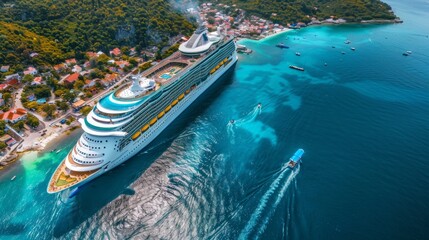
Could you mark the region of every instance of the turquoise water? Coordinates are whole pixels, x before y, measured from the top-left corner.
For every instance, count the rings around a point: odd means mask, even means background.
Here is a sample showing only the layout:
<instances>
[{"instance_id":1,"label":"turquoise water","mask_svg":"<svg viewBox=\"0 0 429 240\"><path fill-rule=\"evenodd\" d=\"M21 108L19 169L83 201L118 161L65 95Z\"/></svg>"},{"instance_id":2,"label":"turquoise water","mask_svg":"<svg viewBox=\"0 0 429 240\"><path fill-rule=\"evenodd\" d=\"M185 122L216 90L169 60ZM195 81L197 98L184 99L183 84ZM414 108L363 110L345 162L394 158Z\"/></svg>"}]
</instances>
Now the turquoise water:
<instances>
[{"instance_id":1,"label":"turquoise water","mask_svg":"<svg viewBox=\"0 0 429 240\"><path fill-rule=\"evenodd\" d=\"M52 147L62 150L58 153L28 154L0 176L0 239L49 239L55 236L67 239L140 239L144 238L183 239L425 239L429 236L429 39L429 23L425 20L429 7L424 1L414 0L410 2L390 1L395 11L406 23L395 25L350 25L313 27L280 35L261 41L245 41L241 42L254 51L251 55L241 55L233 76L182 116L163 133L152 145L124 164L87 185L74 199L67 199L67 193L52 195L46 194L46 186L53 171L77 139L80 131L73 133L68 140ZM299 148L305 149L303 164L293 171L284 168L288 158ZM288 69L289 64L306 68L304 72ZM283 41L291 49L279 49L274 45ZM414 52L406 58L401 54L408 50ZM348 39L352 42L348 46L343 42ZM262 109L256 107L260 101Z\"/></svg>"}]
</instances>

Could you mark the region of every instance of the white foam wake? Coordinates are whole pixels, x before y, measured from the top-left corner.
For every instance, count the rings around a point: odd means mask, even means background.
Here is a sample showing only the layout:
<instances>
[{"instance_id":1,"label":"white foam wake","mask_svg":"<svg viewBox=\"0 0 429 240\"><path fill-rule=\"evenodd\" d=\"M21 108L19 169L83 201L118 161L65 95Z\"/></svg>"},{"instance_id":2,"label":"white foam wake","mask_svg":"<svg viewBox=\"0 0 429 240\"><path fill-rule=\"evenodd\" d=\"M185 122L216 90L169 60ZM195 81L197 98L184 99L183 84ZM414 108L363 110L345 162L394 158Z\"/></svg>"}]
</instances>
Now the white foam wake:
<instances>
[{"instance_id":1,"label":"white foam wake","mask_svg":"<svg viewBox=\"0 0 429 240\"><path fill-rule=\"evenodd\" d=\"M273 205L272 204L271 210L267 216L265 218L262 224L260 229L258 231L256 237L257 240L261 234L265 231L268 223L271 217L274 213L276 209L281 201L286 191L292 182L298 174L300 170L300 165L298 165L296 170L293 171L291 175L290 174L282 188L280 190L276 200Z\"/></svg>"},{"instance_id":2,"label":"white foam wake","mask_svg":"<svg viewBox=\"0 0 429 240\"><path fill-rule=\"evenodd\" d=\"M289 172L285 166L284 168L278 177L274 181L270 186L266 193L262 197L256 209L252 214L250 219L247 223L245 227L240 234L239 239L247 239L252 230L253 230L267 205L268 202L275 191L276 191L285 175L288 171ZM281 198L283 197L284 193L292 180L298 174L299 170L298 168L297 170L292 172L289 176L278 196L276 202L280 202ZM263 222L268 221L267 219Z\"/></svg>"},{"instance_id":3,"label":"white foam wake","mask_svg":"<svg viewBox=\"0 0 429 240\"><path fill-rule=\"evenodd\" d=\"M242 127L246 124L251 122L255 120L258 115L261 114L262 110L262 107L258 105L259 106L254 107L254 109L245 116L242 118L238 119L234 119L234 122L229 121L227 125L227 133L230 139L231 144L234 144L235 142L235 133L234 128L237 127Z\"/></svg>"}]
</instances>

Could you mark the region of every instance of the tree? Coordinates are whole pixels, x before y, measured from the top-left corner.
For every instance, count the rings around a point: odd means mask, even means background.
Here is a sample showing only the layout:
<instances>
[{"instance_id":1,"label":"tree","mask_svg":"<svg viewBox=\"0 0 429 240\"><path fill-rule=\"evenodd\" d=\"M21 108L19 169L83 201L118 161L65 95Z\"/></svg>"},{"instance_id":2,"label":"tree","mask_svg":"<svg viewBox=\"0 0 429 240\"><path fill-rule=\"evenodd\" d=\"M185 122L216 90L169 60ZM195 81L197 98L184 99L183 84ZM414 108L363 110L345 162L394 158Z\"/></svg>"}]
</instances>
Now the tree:
<instances>
[{"instance_id":1,"label":"tree","mask_svg":"<svg viewBox=\"0 0 429 240\"><path fill-rule=\"evenodd\" d=\"M3 120L0 120L0 130L5 130L6 124L7 123Z\"/></svg>"},{"instance_id":2,"label":"tree","mask_svg":"<svg viewBox=\"0 0 429 240\"><path fill-rule=\"evenodd\" d=\"M40 123L38 118L31 114L28 114L26 122L26 124L30 126L30 127L37 128L35 127L39 126Z\"/></svg>"},{"instance_id":3,"label":"tree","mask_svg":"<svg viewBox=\"0 0 429 240\"><path fill-rule=\"evenodd\" d=\"M24 121L19 121L17 122L12 126L15 130L20 131L24 128Z\"/></svg>"},{"instance_id":4,"label":"tree","mask_svg":"<svg viewBox=\"0 0 429 240\"><path fill-rule=\"evenodd\" d=\"M82 80L78 80L73 84L73 88L76 90L82 90L82 89L85 84L86 83Z\"/></svg>"},{"instance_id":5,"label":"tree","mask_svg":"<svg viewBox=\"0 0 429 240\"><path fill-rule=\"evenodd\" d=\"M30 83L32 82L34 78L33 75L29 74L28 74L24 76L22 80L23 83Z\"/></svg>"},{"instance_id":6,"label":"tree","mask_svg":"<svg viewBox=\"0 0 429 240\"><path fill-rule=\"evenodd\" d=\"M88 106L84 106L80 111L84 116L85 114L85 116L89 114L89 113L92 109L92 107Z\"/></svg>"},{"instance_id":7,"label":"tree","mask_svg":"<svg viewBox=\"0 0 429 240\"><path fill-rule=\"evenodd\" d=\"M42 105L41 106L41 110L46 113L47 117L52 117L54 115L56 108L56 106L51 104L46 103Z\"/></svg>"},{"instance_id":8,"label":"tree","mask_svg":"<svg viewBox=\"0 0 429 240\"><path fill-rule=\"evenodd\" d=\"M67 102L57 101L56 102L56 106L60 109L64 111L67 111L69 108L69 104Z\"/></svg>"},{"instance_id":9,"label":"tree","mask_svg":"<svg viewBox=\"0 0 429 240\"><path fill-rule=\"evenodd\" d=\"M57 91L56 89L54 93L56 97L61 97L65 92L65 90L61 89L57 89Z\"/></svg>"},{"instance_id":10,"label":"tree","mask_svg":"<svg viewBox=\"0 0 429 240\"><path fill-rule=\"evenodd\" d=\"M41 85L37 86L34 90L34 95L38 98L49 98L51 95L51 90L48 86L44 85Z\"/></svg>"},{"instance_id":11,"label":"tree","mask_svg":"<svg viewBox=\"0 0 429 240\"><path fill-rule=\"evenodd\" d=\"M12 95L11 97L11 93L7 92L6 91L3 95L3 98L6 104L9 100L10 98L11 100Z\"/></svg>"},{"instance_id":12,"label":"tree","mask_svg":"<svg viewBox=\"0 0 429 240\"><path fill-rule=\"evenodd\" d=\"M3 142L0 142L0 150L4 150L7 146L7 144Z\"/></svg>"},{"instance_id":13,"label":"tree","mask_svg":"<svg viewBox=\"0 0 429 240\"><path fill-rule=\"evenodd\" d=\"M62 97L65 101L70 102L71 102L76 98L76 94L74 92L68 91L64 93Z\"/></svg>"},{"instance_id":14,"label":"tree","mask_svg":"<svg viewBox=\"0 0 429 240\"><path fill-rule=\"evenodd\" d=\"M39 104L35 101L30 101L32 102L27 102L24 106L29 109L33 109L33 110L37 109L38 105Z\"/></svg>"}]
</instances>

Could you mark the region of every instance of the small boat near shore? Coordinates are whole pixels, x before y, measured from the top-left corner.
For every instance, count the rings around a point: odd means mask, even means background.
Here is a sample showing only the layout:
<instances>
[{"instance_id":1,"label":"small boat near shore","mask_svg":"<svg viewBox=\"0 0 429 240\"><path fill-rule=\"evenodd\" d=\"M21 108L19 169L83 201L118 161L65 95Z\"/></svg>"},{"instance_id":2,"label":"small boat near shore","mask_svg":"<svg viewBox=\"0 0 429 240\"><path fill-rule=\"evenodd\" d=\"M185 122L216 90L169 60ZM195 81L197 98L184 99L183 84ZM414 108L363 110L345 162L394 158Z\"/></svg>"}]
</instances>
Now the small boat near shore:
<instances>
[{"instance_id":1,"label":"small boat near shore","mask_svg":"<svg viewBox=\"0 0 429 240\"><path fill-rule=\"evenodd\" d=\"M343 42L346 44L350 44L352 42L349 40L347 40Z\"/></svg>"},{"instance_id":2,"label":"small boat near shore","mask_svg":"<svg viewBox=\"0 0 429 240\"><path fill-rule=\"evenodd\" d=\"M286 46L284 43L280 43L276 45L276 47L284 49L282 48L284 48L288 49L289 47L290 46Z\"/></svg>"},{"instance_id":3,"label":"small boat near shore","mask_svg":"<svg viewBox=\"0 0 429 240\"><path fill-rule=\"evenodd\" d=\"M302 149L298 149L292 157L291 157L289 162L288 163L288 167L292 169L294 169L297 165L301 163L301 159L304 153L304 150Z\"/></svg>"},{"instance_id":4,"label":"small boat near shore","mask_svg":"<svg viewBox=\"0 0 429 240\"><path fill-rule=\"evenodd\" d=\"M62 149L59 149L56 151L55 152L57 155L61 150Z\"/></svg>"},{"instance_id":5,"label":"small boat near shore","mask_svg":"<svg viewBox=\"0 0 429 240\"><path fill-rule=\"evenodd\" d=\"M301 71L304 71L304 68L293 65L289 65L289 68Z\"/></svg>"},{"instance_id":6,"label":"small boat near shore","mask_svg":"<svg viewBox=\"0 0 429 240\"><path fill-rule=\"evenodd\" d=\"M12 177L11 180L11 181L15 180L16 176L16 175Z\"/></svg>"}]
</instances>

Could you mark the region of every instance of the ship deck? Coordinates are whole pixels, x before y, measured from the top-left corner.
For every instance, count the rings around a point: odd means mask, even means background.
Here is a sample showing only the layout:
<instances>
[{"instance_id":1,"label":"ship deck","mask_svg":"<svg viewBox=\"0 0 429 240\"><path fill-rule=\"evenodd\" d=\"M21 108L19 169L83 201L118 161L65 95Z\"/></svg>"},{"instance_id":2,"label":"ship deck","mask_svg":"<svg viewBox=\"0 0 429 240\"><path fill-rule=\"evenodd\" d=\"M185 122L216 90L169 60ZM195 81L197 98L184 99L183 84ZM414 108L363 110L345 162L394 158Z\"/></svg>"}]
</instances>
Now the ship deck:
<instances>
[{"instance_id":1,"label":"ship deck","mask_svg":"<svg viewBox=\"0 0 429 240\"><path fill-rule=\"evenodd\" d=\"M147 96L155 92L164 85L168 84L175 81L178 77L182 73L187 69L203 58L205 54L198 57L190 57L182 55L180 52L174 52L171 56L145 71L141 76L142 77L152 79L156 82L156 87L154 90L148 91L140 95L135 96L132 100L133 100ZM120 98L121 92L130 87L132 83L127 83L119 88L114 94L115 97Z\"/></svg>"},{"instance_id":2,"label":"ship deck","mask_svg":"<svg viewBox=\"0 0 429 240\"><path fill-rule=\"evenodd\" d=\"M92 175L100 169L96 169L91 171L82 172L70 171L70 173L67 173L65 163L66 160L63 160L60 165L56 170L50 181L48 188L48 192L58 192L66 189L71 187L88 178L88 177ZM71 154L68 154L67 158L69 158Z\"/></svg>"}]
</instances>

